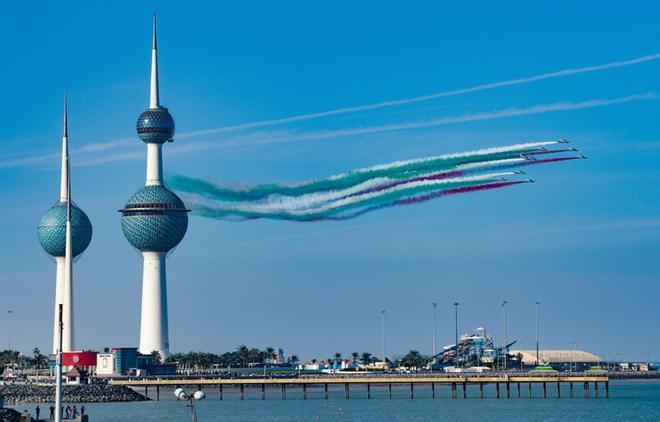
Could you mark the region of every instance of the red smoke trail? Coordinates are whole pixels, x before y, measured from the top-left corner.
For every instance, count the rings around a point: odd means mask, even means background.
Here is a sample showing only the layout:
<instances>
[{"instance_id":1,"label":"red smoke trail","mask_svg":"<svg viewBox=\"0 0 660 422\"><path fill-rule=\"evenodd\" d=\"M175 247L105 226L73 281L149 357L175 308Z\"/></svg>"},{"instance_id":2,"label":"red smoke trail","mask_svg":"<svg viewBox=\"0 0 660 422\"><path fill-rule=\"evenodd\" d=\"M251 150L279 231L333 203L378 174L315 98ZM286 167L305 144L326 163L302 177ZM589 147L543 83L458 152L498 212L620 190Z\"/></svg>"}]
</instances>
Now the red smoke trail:
<instances>
[{"instance_id":1,"label":"red smoke trail","mask_svg":"<svg viewBox=\"0 0 660 422\"><path fill-rule=\"evenodd\" d=\"M518 165L522 166L538 164L567 161L574 160L583 159L583 157L556 157L558 158L554 158L535 160L531 160L519 163Z\"/></svg>"},{"instance_id":2,"label":"red smoke trail","mask_svg":"<svg viewBox=\"0 0 660 422\"><path fill-rule=\"evenodd\" d=\"M394 205L407 205L421 203L438 197L456 194L473 192L493 189L530 182L526 180L524 181L506 181L470 186L449 189L441 191L409 198L394 201Z\"/></svg>"},{"instance_id":3,"label":"red smoke trail","mask_svg":"<svg viewBox=\"0 0 660 422\"><path fill-rule=\"evenodd\" d=\"M442 196L495 189L517 184L528 183L531 181L526 180L524 181L507 181L490 183L449 189L405 199L396 200L383 204L368 207L352 213L341 216L334 216L314 218L306 221L319 221L326 220L339 221L352 219L357 217L377 210L403 205L410 205L428 201Z\"/></svg>"}]
</instances>

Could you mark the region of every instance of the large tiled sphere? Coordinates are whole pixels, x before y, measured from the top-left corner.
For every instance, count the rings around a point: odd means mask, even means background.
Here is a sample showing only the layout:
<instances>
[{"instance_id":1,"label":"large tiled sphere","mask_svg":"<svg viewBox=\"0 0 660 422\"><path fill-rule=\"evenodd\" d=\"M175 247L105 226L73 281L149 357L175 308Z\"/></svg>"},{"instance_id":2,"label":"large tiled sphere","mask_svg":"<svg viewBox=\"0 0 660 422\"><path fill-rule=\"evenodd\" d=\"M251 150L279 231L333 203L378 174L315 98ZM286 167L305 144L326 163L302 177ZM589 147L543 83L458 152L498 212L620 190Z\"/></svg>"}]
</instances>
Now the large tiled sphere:
<instances>
[{"instance_id":1,"label":"large tiled sphere","mask_svg":"<svg viewBox=\"0 0 660 422\"><path fill-rule=\"evenodd\" d=\"M67 209L66 203L62 202L58 202L44 214L38 227L38 236L40 244L49 255L57 257L64 257L65 252L66 219ZM92 226L90 221L86 214L72 203L71 208L71 229L72 253L74 257L80 255L89 246L92 236Z\"/></svg>"},{"instance_id":2,"label":"large tiled sphere","mask_svg":"<svg viewBox=\"0 0 660 422\"><path fill-rule=\"evenodd\" d=\"M164 186L155 185L153 186L145 186L136 192L128 201L122 212L121 224L123 232L129 243L142 252L167 252L177 246L184 236L187 230L188 222L187 210L179 197Z\"/></svg>"},{"instance_id":3,"label":"large tiled sphere","mask_svg":"<svg viewBox=\"0 0 660 422\"><path fill-rule=\"evenodd\" d=\"M139 138L146 143L157 143L161 144L171 140L175 131L175 124L173 119L166 107L160 107L147 110L140 114L136 124L136 128Z\"/></svg>"}]
</instances>

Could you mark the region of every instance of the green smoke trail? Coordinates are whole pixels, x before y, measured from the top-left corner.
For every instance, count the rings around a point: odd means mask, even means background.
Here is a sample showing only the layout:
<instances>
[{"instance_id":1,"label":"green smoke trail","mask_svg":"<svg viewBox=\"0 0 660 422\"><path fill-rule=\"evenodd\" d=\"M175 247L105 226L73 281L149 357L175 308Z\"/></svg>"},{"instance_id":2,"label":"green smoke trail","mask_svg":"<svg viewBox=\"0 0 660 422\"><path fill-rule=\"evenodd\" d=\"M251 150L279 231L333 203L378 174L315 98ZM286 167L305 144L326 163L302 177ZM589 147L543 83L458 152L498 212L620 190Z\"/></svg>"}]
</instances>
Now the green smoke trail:
<instances>
[{"instance_id":1,"label":"green smoke trail","mask_svg":"<svg viewBox=\"0 0 660 422\"><path fill-rule=\"evenodd\" d=\"M271 219L295 221L312 221L327 220L348 211L360 208L371 207L424 193L434 192L472 186L500 181L500 177L494 176L492 177L468 178L460 178L437 182L419 182L391 191L378 192L347 199L343 202L333 203L326 206L309 209L288 211L275 208L269 209L265 206L214 207L202 202L192 202L192 211L201 216L217 219L228 219L232 218L247 219L267 218Z\"/></svg>"},{"instance_id":2,"label":"green smoke trail","mask_svg":"<svg viewBox=\"0 0 660 422\"><path fill-rule=\"evenodd\" d=\"M271 183L261 184L249 187L233 187L225 185L218 185L207 181L180 175L168 178L168 185L178 191L198 195L206 198L231 202L263 200L273 195L278 195L294 197L322 191L346 189L357 185L368 180L380 177L385 177L393 179L405 179L435 172L454 170L461 165L519 157L522 155L542 151L544 146L558 143L557 142L537 142L456 154L452 154L398 162L356 170L327 178L314 180L297 184L285 184Z\"/></svg>"}]
</instances>

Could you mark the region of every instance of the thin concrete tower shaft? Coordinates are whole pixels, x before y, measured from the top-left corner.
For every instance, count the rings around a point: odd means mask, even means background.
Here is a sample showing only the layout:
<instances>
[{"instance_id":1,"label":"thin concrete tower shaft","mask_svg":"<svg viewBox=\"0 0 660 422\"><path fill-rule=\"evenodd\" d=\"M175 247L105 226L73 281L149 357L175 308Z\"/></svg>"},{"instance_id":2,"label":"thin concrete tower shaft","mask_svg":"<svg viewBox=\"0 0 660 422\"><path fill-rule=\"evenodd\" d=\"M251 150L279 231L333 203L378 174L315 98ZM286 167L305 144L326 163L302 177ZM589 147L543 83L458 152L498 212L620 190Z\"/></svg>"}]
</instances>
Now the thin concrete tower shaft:
<instances>
[{"instance_id":1,"label":"thin concrete tower shaft","mask_svg":"<svg viewBox=\"0 0 660 422\"><path fill-rule=\"evenodd\" d=\"M165 142L171 142L174 134L174 121L168 110L160 104L159 95L156 24L156 19L154 15L153 29L152 60L150 79L150 97L149 108L139 116L136 126L139 137L146 143L147 153L146 177L145 186L136 192L128 201L122 212L122 229L128 241L142 253L143 261L142 296L139 353L149 354L156 350L164 358L170 355L166 270L166 256L184 237L188 223L187 210L180 198L166 187L163 182L162 147Z\"/></svg>"},{"instance_id":2,"label":"thin concrete tower shaft","mask_svg":"<svg viewBox=\"0 0 660 422\"><path fill-rule=\"evenodd\" d=\"M63 320L62 351L72 351L75 347L74 334L74 319L73 258L81 254L89 245L92 235L92 226L86 214L71 201L71 177L69 161L67 101L65 96L62 147L60 189L59 200L44 214L38 227L38 238L41 245L46 252L54 258L56 264L55 307L53 327L53 353L57 352L59 345L58 308L61 303Z\"/></svg>"}]
</instances>

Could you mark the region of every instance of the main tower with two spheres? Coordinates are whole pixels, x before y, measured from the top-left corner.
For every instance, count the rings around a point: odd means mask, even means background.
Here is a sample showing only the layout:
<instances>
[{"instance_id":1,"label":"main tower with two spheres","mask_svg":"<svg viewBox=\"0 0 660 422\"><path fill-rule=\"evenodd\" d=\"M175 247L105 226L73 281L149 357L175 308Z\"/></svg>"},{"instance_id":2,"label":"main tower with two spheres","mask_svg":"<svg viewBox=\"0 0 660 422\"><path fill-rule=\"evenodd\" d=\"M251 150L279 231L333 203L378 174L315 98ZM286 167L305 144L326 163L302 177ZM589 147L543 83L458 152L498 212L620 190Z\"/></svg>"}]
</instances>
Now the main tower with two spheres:
<instances>
[{"instance_id":1,"label":"main tower with two spheres","mask_svg":"<svg viewBox=\"0 0 660 422\"><path fill-rule=\"evenodd\" d=\"M139 353L149 354L156 350L163 359L170 355L167 300L166 269L166 258L169 252L178 245L186 233L188 224L188 211L179 197L165 186L163 180L162 149L164 143L173 141L175 126L174 121L167 108L160 104L159 93L156 22L154 15L153 26L153 37L149 108L139 115L136 126L138 136L146 144L147 156L146 183L127 202L122 211L121 224L123 232L129 243L141 253L143 258L143 273Z\"/></svg>"}]
</instances>

